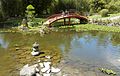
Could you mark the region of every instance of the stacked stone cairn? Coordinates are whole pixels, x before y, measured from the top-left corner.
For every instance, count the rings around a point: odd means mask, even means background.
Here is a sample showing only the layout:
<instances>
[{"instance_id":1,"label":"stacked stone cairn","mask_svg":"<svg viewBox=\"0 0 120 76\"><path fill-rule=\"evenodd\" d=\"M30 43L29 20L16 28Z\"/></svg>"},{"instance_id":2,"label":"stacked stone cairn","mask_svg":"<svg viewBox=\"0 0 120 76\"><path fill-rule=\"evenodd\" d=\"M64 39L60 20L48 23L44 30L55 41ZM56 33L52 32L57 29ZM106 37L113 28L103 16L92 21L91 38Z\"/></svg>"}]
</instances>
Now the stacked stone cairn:
<instances>
[{"instance_id":1,"label":"stacked stone cairn","mask_svg":"<svg viewBox=\"0 0 120 76\"><path fill-rule=\"evenodd\" d=\"M21 26L17 27L21 30L28 30L28 24L26 23L28 23L26 19L23 19L21 23Z\"/></svg>"},{"instance_id":2,"label":"stacked stone cairn","mask_svg":"<svg viewBox=\"0 0 120 76\"><path fill-rule=\"evenodd\" d=\"M40 55L39 44L38 45L36 41L33 45L33 46L32 50L31 55L36 56Z\"/></svg>"},{"instance_id":3,"label":"stacked stone cairn","mask_svg":"<svg viewBox=\"0 0 120 76\"><path fill-rule=\"evenodd\" d=\"M29 64L26 64L20 71L20 76L53 76L54 72L55 74L60 72L60 69L56 68L53 67L51 63L51 57L49 56L45 56L46 60L44 61L39 60L36 64L29 66Z\"/></svg>"}]
</instances>

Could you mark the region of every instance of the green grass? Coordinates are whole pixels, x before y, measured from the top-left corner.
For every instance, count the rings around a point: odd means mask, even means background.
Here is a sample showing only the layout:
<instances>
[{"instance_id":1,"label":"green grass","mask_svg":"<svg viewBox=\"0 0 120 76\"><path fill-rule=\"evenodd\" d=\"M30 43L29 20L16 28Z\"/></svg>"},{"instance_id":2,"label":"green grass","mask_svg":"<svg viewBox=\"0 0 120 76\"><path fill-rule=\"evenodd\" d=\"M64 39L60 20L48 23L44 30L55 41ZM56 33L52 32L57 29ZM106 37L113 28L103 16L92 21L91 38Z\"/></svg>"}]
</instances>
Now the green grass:
<instances>
[{"instance_id":1,"label":"green grass","mask_svg":"<svg viewBox=\"0 0 120 76\"><path fill-rule=\"evenodd\" d=\"M102 18L101 15L91 15L93 16L89 16L89 18L95 18L93 19Z\"/></svg>"},{"instance_id":2,"label":"green grass","mask_svg":"<svg viewBox=\"0 0 120 76\"><path fill-rule=\"evenodd\" d=\"M16 26L20 24L22 20L23 19L17 18L13 18L15 19L9 19L5 21L4 21L0 23L6 24L6 25L11 27L12 26Z\"/></svg>"},{"instance_id":3,"label":"green grass","mask_svg":"<svg viewBox=\"0 0 120 76\"><path fill-rule=\"evenodd\" d=\"M75 25L76 32L77 31L81 31L79 30L88 31L98 31L111 32L120 32L120 27L111 26L107 26L95 25L91 24L87 24L85 25L78 25L80 26Z\"/></svg>"},{"instance_id":4,"label":"green grass","mask_svg":"<svg viewBox=\"0 0 120 76\"><path fill-rule=\"evenodd\" d=\"M120 16L120 13L116 13L118 14L108 14L111 16L109 17Z\"/></svg>"},{"instance_id":5,"label":"green grass","mask_svg":"<svg viewBox=\"0 0 120 76\"><path fill-rule=\"evenodd\" d=\"M101 15L97 14L99 15L94 15L88 17L90 18L95 18L93 19L103 18L107 18L111 17L120 16L120 13L116 13L118 14L109 14L109 16L107 17L101 17Z\"/></svg>"},{"instance_id":6,"label":"green grass","mask_svg":"<svg viewBox=\"0 0 120 76\"><path fill-rule=\"evenodd\" d=\"M37 22L43 21L43 22L47 19L43 18L35 18L34 21Z\"/></svg>"},{"instance_id":7,"label":"green grass","mask_svg":"<svg viewBox=\"0 0 120 76\"><path fill-rule=\"evenodd\" d=\"M81 24L81 25L67 26L63 26L59 28L70 28L78 32L81 31L97 31L110 32L117 32L115 33L119 32L120 34L120 27L110 26L104 26L100 25L88 24Z\"/></svg>"}]
</instances>

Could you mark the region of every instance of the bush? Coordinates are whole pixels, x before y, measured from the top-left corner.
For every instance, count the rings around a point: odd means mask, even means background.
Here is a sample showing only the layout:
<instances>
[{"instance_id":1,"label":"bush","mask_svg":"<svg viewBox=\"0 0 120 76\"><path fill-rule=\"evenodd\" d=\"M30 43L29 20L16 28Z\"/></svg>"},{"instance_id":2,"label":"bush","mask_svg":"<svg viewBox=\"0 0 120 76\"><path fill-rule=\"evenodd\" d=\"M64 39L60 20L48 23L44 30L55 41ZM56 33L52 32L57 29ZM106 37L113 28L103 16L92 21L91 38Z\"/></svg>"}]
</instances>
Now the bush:
<instances>
[{"instance_id":1,"label":"bush","mask_svg":"<svg viewBox=\"0 0 120 76\"><path fill-rule=\"evenodd\" d=\"M108 9L102 9L100 12L101 16L103 17L107 17L109 12Z\"/></svg>"}]
</instances>

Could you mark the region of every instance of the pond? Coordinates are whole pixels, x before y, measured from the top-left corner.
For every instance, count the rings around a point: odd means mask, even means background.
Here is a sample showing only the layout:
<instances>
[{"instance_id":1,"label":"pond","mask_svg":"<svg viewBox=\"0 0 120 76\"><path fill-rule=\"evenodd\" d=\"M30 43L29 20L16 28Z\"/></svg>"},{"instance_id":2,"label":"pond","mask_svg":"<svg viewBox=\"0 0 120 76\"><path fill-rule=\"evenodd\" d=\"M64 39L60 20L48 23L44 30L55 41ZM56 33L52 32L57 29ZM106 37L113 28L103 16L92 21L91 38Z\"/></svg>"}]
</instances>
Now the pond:
<instances>
[{"instance_id":1,"label":"pond","mask_svg":"<svg viewBox=\"0 0 120 76\"><path fill-rule=\"evenodd\" d=\"M26 47L32 48L32 44L37 41L40 45L41 50L48 49L50 48L52 53L55 51L52 52L53 48L56 49L60 50L60 54L62 58L61 57L60 62L63 62L61 66L64 68L62 69L71 69L78 70L78 72L67 76L91 76L88 74L88 75L85 74L90 73L91 74L90 70L91 71L96 74L94 76L107 76L103 74L97 69L100 68L106 68L111 69L117 72L117 75L120 76L120 37L120 33L112 33L98 32L92 31L94 32L80 32L78 33L73 31L69 31L65 32L52 32L42 37L37 33L30 34L12 33L0 33L0 60L1 58L0 65L0 76L19 76L19 71L22 66L23 68L23 65L27 64L27 59L23 60L22 59L23 64L19 63L19 60L17 61L19 54L16 52L23 52L19 50L15 50L15 47L18 46L23 49ZM73 72L73 70L68 70L70 71L69 74ZM81 75L80 74L80 72L85 73ZM29 53L28 54L24 54L24 55L28 55ZM52 50L51 48L52 46ZM21 59L20 57L19 59ZM68 73L67 71L66 73ZM75 75L76 74L78 75ZM92 76L94 75L91 75Z\"/></svg>"}]
</instances>

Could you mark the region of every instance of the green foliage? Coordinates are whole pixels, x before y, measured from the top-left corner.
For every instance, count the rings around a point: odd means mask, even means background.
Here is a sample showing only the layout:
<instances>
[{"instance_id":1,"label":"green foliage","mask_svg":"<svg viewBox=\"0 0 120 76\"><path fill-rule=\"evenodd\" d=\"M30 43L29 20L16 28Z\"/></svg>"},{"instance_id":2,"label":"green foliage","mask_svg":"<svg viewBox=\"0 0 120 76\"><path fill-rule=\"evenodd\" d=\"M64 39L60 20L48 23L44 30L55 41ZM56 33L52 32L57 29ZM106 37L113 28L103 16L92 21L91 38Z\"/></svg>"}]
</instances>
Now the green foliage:
<instances>
[{"instance_id":1,"label":"green foliage","mask_svg":"<svg viewBox=\"0 0 120 76\"><path fill-rule=\"evenodd\" d=\"M109 3L109 5L106 5L106 7L110 12L111 13L115 13L117 9L116 5L113 3Z\"/></svg>"},{"instance_id":2,"label":"green foliage","mask_svg":"<svg viewBox=\"0 0 120 76\"><path fill-rule=\"evenodd\" d=\"M52 4L54 5L50 7L55 10L52 11L56 12L60 12L61 10L65 11L66 10L70 10L82 12L88 12L90 10L89 5L89 0L54 0L56 1Z\"/></svg>"},{"instance_id":3,"label":"green foliage","mask_svg":"<svg viewBox=\"0 0 120 76\"><path fill-rule=\"evenodd\" d=\"M105 1L103 0L90 0L90 6L92 10L91 12L96 12L94 13L101 11L99 10L104 9L105 3Z\"/></svg>"},{"instance_id":4,"label":"green foliage","mask_svg":"<svg viewBox=\"0 0 120 76\"><path fill-rule=\"evenodd\" d=\"M29 12L29 14L37 13L36 14L38 15L36 16L41 16L41 14L45 14L46 15L54 13L57 13L61 11L62 10L70 10L82 12L86 14L89 14L90 11L90 14L98 13L100 10L104 9L108 9L110 13L116 13L120 12L120 1L118 0L0 0L0 11L1 17L5 18L16 17L20 17L25 15L25 13L24 13L26 9L26 6L28 11L29 9L29 8L35 11L33 12ZM32 4L29 6L27 5ZM34 7L31 6L33 5Z\"/></svg>"},{"instance_id":5,"label":"green foliage","mask_svg":"<svg viewBox=\"0 0 120 76\"><path fill-rule=\"evenodd\" d=\"M100 12L101 16L103 17L107 17L109 12L108 9L102 9Z\"/></svg>"},{"instance_id":6,"label":"green foliage","mask_svg":"<svg viewBox=\"0 0 120 76\"><path fill-rule=\"evenodd\" d=\"M117 11L120 12L120 1L116 1L115 4L117 8Z\"/></svg>"},{"instance_id":7,"label":"green foliage","mask_svg":"<svg viewBox=\"0 0 120 76\"><path fill-rule=\"evenodd\" d=\"M27 6L26 9L27 9L26 12L27 17L28 21L32 21L32 20L34 17L35 12L34 9L35 9L31 4Z\"/></svg>"},{"instance_id":8,"label":"green foliage","mask_svg":"<svg viewBox=\"0 0 120 76\"><path fill-rule=\"evenodd\" d=\"M15 17L21 15L22 15L22 0L2 0L0 1L1 3L1 9L3 17L7 18L10 17Z\"/></svg>"},{"instance_id":9,"label":"green foliage","mask_svg":"<svg viewBox=\"0 0 120 76\"><path fill-rule=\"evenodd\" d=\"M31 4L29 5L28 5L26 9L29 10L34 10L35 9Z\"/></svg>"}]
</instances>

